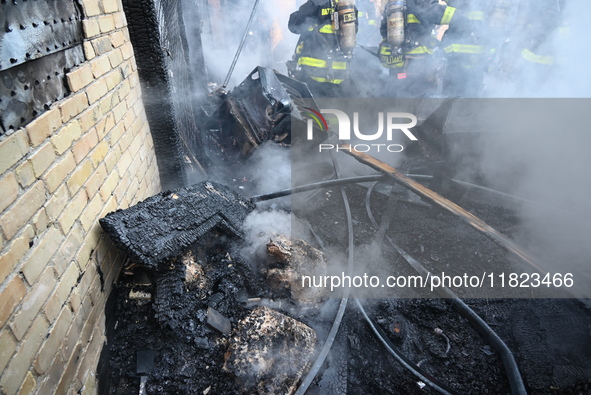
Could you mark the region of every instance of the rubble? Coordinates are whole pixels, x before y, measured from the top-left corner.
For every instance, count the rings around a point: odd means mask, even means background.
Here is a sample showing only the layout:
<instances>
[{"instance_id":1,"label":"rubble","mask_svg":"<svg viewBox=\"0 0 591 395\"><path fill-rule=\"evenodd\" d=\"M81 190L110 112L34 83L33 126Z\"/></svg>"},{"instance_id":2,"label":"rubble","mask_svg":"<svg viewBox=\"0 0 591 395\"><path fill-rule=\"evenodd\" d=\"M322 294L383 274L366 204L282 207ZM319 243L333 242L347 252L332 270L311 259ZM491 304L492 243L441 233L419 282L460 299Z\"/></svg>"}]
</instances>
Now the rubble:
<instances>
[{"instance_id":1,"label":"rubble","mask_svg":"<svg viewBox=\"0 0 591 395\"><path fill-rule=\"evenodd\" d=\"M303 241L274 235L266 247L272 263L260 271L234 253L236 240L215 230L200 239L180 256L155 270L136 265L127 265L116 288L121 291L118 296L115 330L107 331L111 393L137 393L141 378L134 367L137 350L151 349L159 353L145 385L146 393L205 393L226 394L249 393L292 393L300 383L315 350L316 339L324 343L338 304L338 299L328 299L315 304L321 309L301 309L301 302L312 297L291 284L299 273L324 273L324 255ZM394 345L429 374L461 393L508 393L510 389L500 356L461 315L455 313L444 299L364 299L363 304ZM577 301L481 299L469 302L503 338L513 342L527 384L532 393L576 393L587 384L589 347L571 348L573 338L580 345L589 337L589 310L579 306ZM312 393L402 393L433 392L428 386L419 391L417 379L390 356L356 310L348 307L329 355L310 389ZM400 226L390 230L407 250L425 262L436 255L439 262L483 265L487 259L503 253L499 246L463 225L459 220L445 221L434 211L420 206L400 204L393 217ZM339 215L338 194L330 190L310 198L310 224L321 239L330 241L346 231ZM364 203L368 191L360 186L347 186L353 206L352 215L359 221L356 230L361 242L373 237L375 232L361 221L368 215ZM514 218L509 214L474 204L475 213L494 224L511 224ZM388 197L377 192L369 199L377 216L384 215ZM227 319L232 330L212 328L213 309ZM152 293L152 300L130 301L129 292L132 288ZM562 361L554 350L548 351L547 344L557 344L556 350L568 350L572 362ZM382 248L385 256L395 256L394 248L386 244ZM402 265L396 265L397 274L414 274ZM446 339L433 331L440 327L449 339L450 348ZM450 247L449 241L463 240ZM384 262L387 270L392 270L390 263ZM545 334L542 342L536 332ZM268 306L251 309L255 304Z\"/></svg>"},{"instance_id":2,"label":"rubble","mask_svg":"<svg viewBox=\"0 0 591 395\"><path fill-rule=\"evenodd\" d=\"M218 106L203 126L206 132L206 143L210 159L230 163L240 162L247 158L260 146L267 141L289 147L292 143L292 124L306 125L305 111L307 106L318 109L306 84L281 74L274 70L258 66L246 77L243 82L222 98ZM327 138L326 131L317 129L313 140L300 142L310 149Z\"/></svg>"},{"instance_id":3,"label":"rubble","mask_svg":"<svg viewBox=\"0 0 591 395\"><path fill-rule=\"evenodd\" d=\"M302 275L310 275L320 276L326 274L326 268L327 264L325 256L321 251L311 246L303 240L294 238L288 238L282 235L276 235L267 245L267 251L272 258L277 260L268 268L266 275L267 279L272 287L276 289L280 289L284 288L290 290L292 298L301 303L317 303L327 296L325 288L307 287L302 287Z\"/></svg>"},{"instance_id":4,"label":"rubble","mask_svg":"<svg viewBox=\"0 0 591 395\"><path fill-rule=\"evenodd\" d=\"M295 392L297 384L311 361L317 339L316 332L306 325L292 318L267 307L257 307L247 316L239 322L230 340L230 344L226 353L223 369L234 376L240 382L243 392L262 394L291 394Z\"/></svg>"}]
</instances>

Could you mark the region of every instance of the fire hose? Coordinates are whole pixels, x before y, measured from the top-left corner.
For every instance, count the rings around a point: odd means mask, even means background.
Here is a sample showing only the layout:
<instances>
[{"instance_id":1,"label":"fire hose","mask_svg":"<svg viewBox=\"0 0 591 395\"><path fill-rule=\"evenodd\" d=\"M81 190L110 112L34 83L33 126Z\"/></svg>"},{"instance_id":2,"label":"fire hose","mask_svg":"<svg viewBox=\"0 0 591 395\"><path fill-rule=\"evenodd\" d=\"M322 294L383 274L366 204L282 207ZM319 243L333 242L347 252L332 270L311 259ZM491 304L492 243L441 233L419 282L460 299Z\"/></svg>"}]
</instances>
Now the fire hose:
<instances>
[{"instance_id":1,"label":"fire hose","mask_svg":"<svg viewBox=\"0 0 591 395\"><path fill-rule=\"evenodd\" d=\"M508 376L511 389L513 394L527 394L525 387L517 365L509 348L484 320L452 292L446 289L446 297L451 297L454 301L453 305L497 350L500 354ZM372 330L390 353L406 368L437 391L444 394L457 394L457 392L427 375L421 368L399 352L386 337L379 327L375 325L364 309L360 302L356 298L356 304ZM385 175L369 175L356 177L342 178L314 183L263 195L258 195L251 197L254 202L263 201L307 191L342 185L383 180ZM305 393L320 369L333 343L341 323L348 299L348 292L343 298L327 339L317 359L297 390L296 394L301 395ZM345 191L341 188L345 206L348 227L349 241L349 267L352 267L353 253L353 235L351 211ZM388 240L414 269L420 272L426 270L421 265L392 241L388 236ZM525 201L524 199L488 188L465 182L460 182L466 186L517 200ZM368 204L373 184L368 191L366 206L370 218L374 226L378 226ZM414 175L407 176L418 179L430 179L432 176ZM333 160L333 164L338 177L338 168Z\"/></svg>"},{"instance_id":2,"label":"fire hose","mask_svg":"<svg viewBox=\"0 0 591 395\"><path fill-rule=\"evenodd\" d=\"M345 289L334 321L328 336L319 354L311 368L296 391L295 395L304 395L321 368L331 348L339 329L347 306L348 300L349 290ZM344 205L348 229L348 269L351 273L354 259L354 243L352 215L347 195L343 187L341 187L341 193ZM331 158L336 177L339 178L338 166L331 151Z\"/></svg>"},{"instance_id":3,"label":"fire hose","mask_svg":"<svg viewBox=\"0 0 591 395\"><path fill-rule=\"evenodd\" d=\"M452 305L457 311L469 321L472 325L499 353L507 375L512 392L512 394L517 395L527 394L520 372L512 353L510 349L489 325L475 312L451 291L447 287L440 290L443 296L453 301ZM413 269L423 276L428 271L415 259L399 247L390 237L386 236L386 238L390 243ZM379 227L373 215L369 203L373 186L367 192L366 201L366 207L368 216L374 227ZM380 339L384 342L381 338L384 334L379 334Z\"/></svg>"}]
</instances>

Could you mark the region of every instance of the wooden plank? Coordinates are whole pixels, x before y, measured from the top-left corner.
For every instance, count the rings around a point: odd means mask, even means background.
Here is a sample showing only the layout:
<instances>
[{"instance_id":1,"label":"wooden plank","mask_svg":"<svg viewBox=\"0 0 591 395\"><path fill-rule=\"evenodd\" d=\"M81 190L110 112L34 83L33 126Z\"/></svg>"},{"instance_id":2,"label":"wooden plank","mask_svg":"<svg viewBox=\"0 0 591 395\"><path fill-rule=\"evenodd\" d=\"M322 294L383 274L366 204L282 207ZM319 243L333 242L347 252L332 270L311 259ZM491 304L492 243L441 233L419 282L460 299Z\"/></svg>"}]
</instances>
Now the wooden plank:
<instances>
[{"instance_id":1,"label":"wooden plank","mask_svg":"<svg viewBox=\"0 0 591 395\"><path fill-rule=\"evenodd\" d=\"M349 145L340 145L338 151L342 151L352 156L360 162L376 170L392 177L394 181L454 215L460 218L479 231L483 233L501 246L514 254L523 261L535 268L538 272L546 274L546 271L537 265L534 260L522 249L518 245L474 215L468 212L456 204L419 183L407 177L396 169L387 164L364 153L356 151Z\"/></svg>"}]
</instances>

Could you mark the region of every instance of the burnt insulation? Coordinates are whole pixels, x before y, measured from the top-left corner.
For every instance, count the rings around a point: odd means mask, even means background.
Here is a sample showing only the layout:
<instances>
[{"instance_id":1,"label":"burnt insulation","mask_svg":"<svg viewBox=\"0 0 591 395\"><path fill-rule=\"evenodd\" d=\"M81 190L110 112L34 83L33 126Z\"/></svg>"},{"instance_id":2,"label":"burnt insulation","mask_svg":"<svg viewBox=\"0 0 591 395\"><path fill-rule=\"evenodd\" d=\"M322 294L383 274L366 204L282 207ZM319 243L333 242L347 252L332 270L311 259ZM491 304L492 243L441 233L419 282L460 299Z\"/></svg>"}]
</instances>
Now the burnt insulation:
<instances>
[{"instance_id":1,"label":"burnt insulation","mask_svg":"<svg viewBox=\"0 0 591 395\"><path fill-rule=\"evenodd\" d=\"M127 18L130 37L133 46L141 84L144 104L153 139L163 189L176 188L186 184L187 164L195 164L198 168L202 149L196 121L193 99L197 92L194 86L192 76L193 72L202 72L202 70L190 70L189 52L182 15L182 9L180 0L123 0L123 7Z\"/></svg>"},{"instance_id":2,"label":"burnt insulation","mask_svg":"<svg viewBox=\"0 0 591 395\"><path fill-rule=\"evenodd\" d=\"M132 260L151 268L156 268L169 259L180 255L190 246L214 228L218 229L232 236L242 236L241 225L245 218L255 207L253 203L225 186L210 182L203 182L189 187L163 192L127 209L112 212L100 220L101 226L118 247L127 252Z\"/></svg>"}]
</instances>

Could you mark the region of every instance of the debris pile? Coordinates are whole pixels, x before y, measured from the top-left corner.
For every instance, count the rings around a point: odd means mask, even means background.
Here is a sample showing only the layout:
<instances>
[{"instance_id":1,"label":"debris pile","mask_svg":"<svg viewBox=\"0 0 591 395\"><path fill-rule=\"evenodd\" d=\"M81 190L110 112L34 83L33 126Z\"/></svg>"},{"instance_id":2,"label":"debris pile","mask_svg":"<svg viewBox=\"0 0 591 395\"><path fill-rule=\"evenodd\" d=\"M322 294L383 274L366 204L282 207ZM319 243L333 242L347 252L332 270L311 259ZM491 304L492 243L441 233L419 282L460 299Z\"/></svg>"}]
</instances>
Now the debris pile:
<instances>
[{"instance_id":1,"label":"debris pile","mask_svg":"<svg viewBox=\"0 0 591 395\"><path fill-rule=\"evenodd\" d=\"M240 321L232 335L225 360L224 370L230 373L239 380L242 393L275 394L293 394L297 388L296 384L306 371L314 353L316 341L316 333L313 329L290 317L266 307L256 307L250 314Z\"/></svg>"},{"instance_id":2,"label":"debris pile","mask_svg":"<svg viewBox=\"0 0 591 395\"><path fill-rule=\"evenodd\" d=\"M130 263L123 272L116 290L117 297L113 338L109 342L111 373L109 384L112 393L136 393L137 388L146 393L195 393L196 388L201 392L224 393L255 392L263 394L293 393L311 361L317 340L316 330L286 314L297 304L297 299L289 299L290 289L274 289L263 274L253 269L233 252L241 242L243 220L253 207L251 202L222 185L206 182L190 187L161 193L128 209L109 214L100 222L109 236L128 253ZM324 255L301 240L292 241L285 237L278 237L276 246L290 256L281 256L298 270L306 267L325 270ZM274 300L286 300L285 309L278 305L273 308L256 305ZM312 297L293 287L293 292L308 302Z\"/></svg>"},{"instance_id":3,"label":"debris pile","mask_svg":"<svg viewBox=\"0 0 591 395\"><path fill-rule=\"evenodd\" d=\"M327 295L324 288L307 287L303 286L302 279L302 275L315 276L323 276L327 274L326 259L324 254L301 239L290 239L283 235L279 235L271 239L267 246L267 251L274 261L267 269L266 274L267 279L273 288L278 289L288 289L293 299L300 303L320 303Z\"/></svg>"},{"instance_id":4,"label":"debris pile","mask_svg":"<svg viewBox=\"0 0 591 395\"><path fill-rule=\"evenodd\" d=\"M257 67L247 76L243 82L227 94L222 92L217 99L217 105L203 127L206 132L207 155L212 161L227 164L243 161L265 142L271 141L279 145L289 147L292 143L292 130L298 130L291 125L306 125L306 120L304 116L309 106L318 109L306 84L264 67ZM314 147L328 137L326 131L315 127L314 139L309 141L302 140L303 149Z\"/></svg>"}]
</instances>

